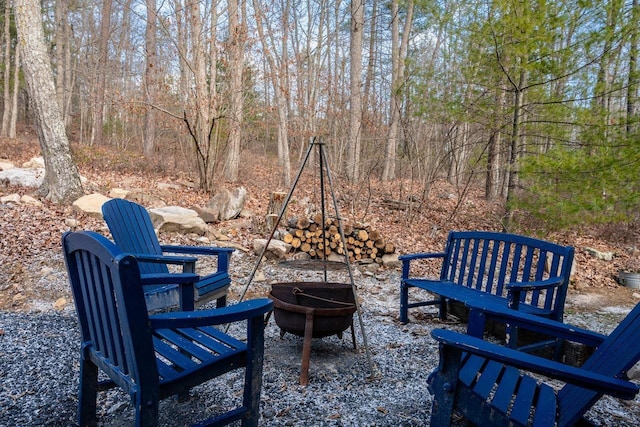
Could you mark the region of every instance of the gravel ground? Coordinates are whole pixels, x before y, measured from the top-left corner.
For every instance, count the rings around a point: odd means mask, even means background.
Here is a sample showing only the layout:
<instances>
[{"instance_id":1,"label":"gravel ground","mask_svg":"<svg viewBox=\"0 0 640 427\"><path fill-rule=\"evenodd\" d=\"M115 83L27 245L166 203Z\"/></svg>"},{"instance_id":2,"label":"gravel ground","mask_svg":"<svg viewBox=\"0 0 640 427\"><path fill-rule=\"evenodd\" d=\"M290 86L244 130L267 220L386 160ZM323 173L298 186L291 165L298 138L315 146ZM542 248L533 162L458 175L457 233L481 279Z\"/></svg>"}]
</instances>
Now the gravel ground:
<instances>
[{"instance_id":1,"label":"gravel ground","mask_svg":"<svg viewBox=\"0 0 640 427\"><path fill-rule=\"evenodd\" d=\"M427 375L437 366L437 347L428 333L435 327L462 329L464 325L438 322L428 310L410 324L402 325L397 322L398 288L399 274L394 271L363 273L356 271L355 278L358 285L374 376L370 376L368 359L364 351L354 352L348 331L341 340L335 336L313 340L309 386L298 385L302 339L288 334L282 338L273 319L267 324L263 385L261 400L261 426L428 426L432 398L427 389ZM63 310L48 309L52 304L34 304L35 310L19 312L0 311L0 426L75 426L77 400L79 333L71 303ZM193 389L191 398L183 403L169 398L160 404L161 426L183 426L238 403L242 379L240 373L231 373ZM589 416L596 423L609 426L635 426L640 418L640 398L627 402L605 397L590 411ZM132 425L133 411L127 396L115 390L99 394L98 407L100 423L105 426ZM569 304L567 322L607 332L624 316L625 310L612 309L590 314L572 310ZM259 275L271 281L316 280L308 272L282 271L271 262L263 262ZM232 296L239 293L255 259L247 254L233 255L234 275L240 281L232 287ZM49 274L47 286L65 288L64 274ZM264 293L269 287L267 280L251 284L251 294ZM356 327L357 342L362 345L362 332Z\"/></svg>"}]
</instances>

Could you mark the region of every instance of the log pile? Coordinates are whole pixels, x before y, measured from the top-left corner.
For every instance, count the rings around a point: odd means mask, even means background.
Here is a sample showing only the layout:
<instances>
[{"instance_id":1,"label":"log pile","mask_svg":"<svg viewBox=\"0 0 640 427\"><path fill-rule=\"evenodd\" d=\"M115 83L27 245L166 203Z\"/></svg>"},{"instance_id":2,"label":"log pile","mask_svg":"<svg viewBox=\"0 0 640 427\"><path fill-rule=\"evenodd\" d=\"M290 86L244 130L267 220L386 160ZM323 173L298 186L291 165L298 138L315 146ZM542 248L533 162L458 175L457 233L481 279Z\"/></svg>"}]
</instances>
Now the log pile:
<instances>
[{"instance_id":1,"label":"log pile","mask_svg":"<svg viewBox=\"0 0 640 427\"><path fill-rule=\"evenodd\" d=\"M307 253L311 258L320 259L327 259L336 255L344 257L347 253L350 262L364 261L368 259L372 260L382 265L382 257L386 254L391 254L395 252L395 245L385 240L379 232L366 225L348 224L343 225L345 242L343 242L340 234L338 219L326 218L322 228L322 217L320 213L311 218L302 217L290 218L287 222L287 230L282 239L292 246L295 251Z\"/></svg>"}]
</instances>

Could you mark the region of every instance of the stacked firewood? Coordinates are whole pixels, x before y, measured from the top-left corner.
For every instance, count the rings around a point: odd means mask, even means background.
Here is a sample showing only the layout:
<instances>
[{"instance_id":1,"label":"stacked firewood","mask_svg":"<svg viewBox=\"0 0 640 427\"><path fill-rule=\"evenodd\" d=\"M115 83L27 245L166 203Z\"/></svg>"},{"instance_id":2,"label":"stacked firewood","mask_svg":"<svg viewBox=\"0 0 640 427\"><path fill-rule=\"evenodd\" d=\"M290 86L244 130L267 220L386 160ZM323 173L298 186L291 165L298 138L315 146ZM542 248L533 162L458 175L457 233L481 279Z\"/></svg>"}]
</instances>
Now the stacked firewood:
<instances>
[{"instance_id":1,"label":"stacked firewood","mask_svg":"<svg viewBox=\"0 0 640 427\"><path fill-rule=\"evenodd\" d=\"M395 245L385 240L379 232L366 225L350 224L343 224L344 242L340 233L338 220L333 218L325 218L323 227L322 215L318 214L310 218L303 217L291 218L287 221L287 230L282 239L294 248L294 251L305 252L312 258L327 259L336 255L343 256L348 255L350 262L363 261L369 259L381 264L383 255L395 253Z\"/></svg>"}]
</instances>

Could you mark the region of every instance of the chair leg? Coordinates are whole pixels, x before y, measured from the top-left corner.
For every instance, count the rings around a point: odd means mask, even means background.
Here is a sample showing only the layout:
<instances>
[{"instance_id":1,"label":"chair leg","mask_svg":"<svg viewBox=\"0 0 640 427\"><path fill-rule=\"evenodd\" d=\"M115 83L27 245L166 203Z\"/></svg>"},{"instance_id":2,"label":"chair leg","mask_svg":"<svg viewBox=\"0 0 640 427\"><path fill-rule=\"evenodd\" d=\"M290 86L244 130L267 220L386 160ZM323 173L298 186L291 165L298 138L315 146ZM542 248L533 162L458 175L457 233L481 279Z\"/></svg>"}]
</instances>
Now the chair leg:
<instances>
[{"instance_id":1,"label":"chair leg","mask_svg":"<svg viewBox=\"0 0 640 427\"><path fill-rule=\"evenodd\" d=\"M408 323L408 286L401 280L400 289L400 314L399 319L400 323L404 324Z\"/></svg>"},{"instance_id":2,"label":"chair leg","mask_svg":"<svg viewBox=\"0 0 640 427\"><path fill-rule=\"evenodd\" d=\"M243 397L243 406L248 410L242 420L242 427L254 427L258 426L260 415L260 398L262 383L264 348L264 320L261 316L257 316L249 321L247 347L248 347L247 362L245 373L245 381Z\"/></svg>"},{"instance_id":3,"label":"chair leg","mask_svg":"<svg viewBox=\"0 0 640 427\"><path fill-rule=\"evenodd\" d=\"M217 299L216 302L216 308L226 307L227 298L227 295L225 294Z\"/></svg>"},{"instance_id":4,"label":"chair leg","mask_svg":"<svg viewBox=\"0 0 640 427\"><path fill-rule=\"evenodd\" d=\"M440 345L440 363L438 369L431 374L428 379L429 389L433 396L430 426L450 426L452 421L459 372L461 365L461 351L457 349Z\"/></svg>"},{"instance_id":5,"label":"chair leg","mask_svg":"<svg viewBox=\"0 0 640 427\"><path fill-rule=\"evenodd\" d=\"M97 426L96 408L97 396L98 374L98 367L90 361L83 358L81 361L80 372L79 400L78 405L78 422L81 427L88 426Z\"/></svg>"},{"instance_id":6,"label":"chair leg","mask_svg":"<svg viewBox=\"0 0 640 427\"><path fill-rule=\"evenodd\" d=\"M159 397L157 391L144 392L146 391L142 390L139 391L134 398L135 409L136 413L136 427L155 427L158 425L159 403Z\"/></svg>"}]
</instances>

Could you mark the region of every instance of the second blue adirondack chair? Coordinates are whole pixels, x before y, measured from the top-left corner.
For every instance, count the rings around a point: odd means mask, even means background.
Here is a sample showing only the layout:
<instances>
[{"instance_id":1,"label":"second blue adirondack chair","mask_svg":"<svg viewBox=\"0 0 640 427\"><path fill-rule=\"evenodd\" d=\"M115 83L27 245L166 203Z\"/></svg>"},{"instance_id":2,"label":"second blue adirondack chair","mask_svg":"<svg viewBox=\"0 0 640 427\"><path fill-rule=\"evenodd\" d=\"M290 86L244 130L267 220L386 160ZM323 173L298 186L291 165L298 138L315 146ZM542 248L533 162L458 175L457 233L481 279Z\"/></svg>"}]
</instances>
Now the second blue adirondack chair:
<instances>
[{"instance_id":1,"label":"second blue adirondack chair","mask_svg":"<svg viewBox=\"0 0 640 427\"><path fill-rule=\"evenodd\" d=\"M429 376L429 388L434 397L432 409L431 426L447 426L451 424L453 412L457 412L476 425L507 426L534 426L538 427L557 426L592 425L585 418L585 414L604 394L624 399L633 399L639 390L638 385L626 379L626 374L640 359L640 341L637 336L640 325L640 303L635 307L610 335L605 336L569 325L501 307L495 304L479 305L472 309L478 315L513 324L519 328L583 344L596 350L580 367L570 366L485 341L479 338L441 329L434 330L431 335L440 345L440 366ZM540 376L565 383L559 390L552 382L541 380Z\"/></svg>"},{"instance_id":2,"label":"second blue adirondack chair","mask_svg":"<svg viewBox=\"0 0 640 427\"><path fill-rule=\"evenodd\" d=\"M187 255L191 257L199 255L217 256L217 271L207 275L200 274L200 280L195 283L194 290L194 298L197 306L216 299L218 308L226 305L226 294L231 282L228 272L229 261L233 248L189 246L160 245L149 214L144 207L134 202L118 198L107 201L102 207L103 215L115 242L124 252L148 256L164 256L169 253ZM171 283L169 270L165 264L141 262L140 269L142 274L147 276L146 283L150 283L149 277L158 278L156 283L145 286L145 293L148 310L153 311L179 305L181 301L178 285ZM185 258L184 264L194 269L193 258Z\"/></svg>"}]
</instances>

